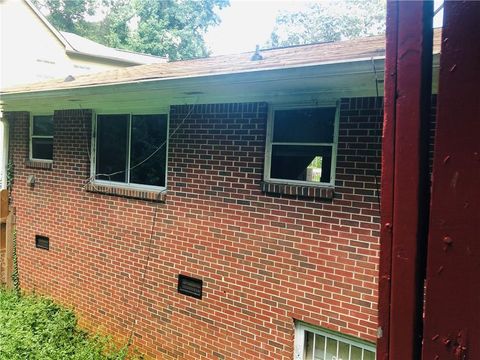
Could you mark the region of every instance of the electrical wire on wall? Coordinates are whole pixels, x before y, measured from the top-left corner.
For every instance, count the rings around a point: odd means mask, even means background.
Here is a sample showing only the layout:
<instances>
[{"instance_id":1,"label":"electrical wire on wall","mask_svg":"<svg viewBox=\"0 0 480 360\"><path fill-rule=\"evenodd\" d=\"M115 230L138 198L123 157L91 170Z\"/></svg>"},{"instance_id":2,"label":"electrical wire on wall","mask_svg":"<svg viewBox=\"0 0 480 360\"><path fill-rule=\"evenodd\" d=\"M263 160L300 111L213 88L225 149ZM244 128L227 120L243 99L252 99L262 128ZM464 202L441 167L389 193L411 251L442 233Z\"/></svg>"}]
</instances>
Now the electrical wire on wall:
<instances>
[{"instance_id":1,"label":"electrical wire on wall","mask_svg":"<svg viewBox=\"0 0 480 360\"><path fill-rule=\"evenodd\" d=\"M130 171L140 166L146 162L161 150L164 148L168 140L166 140L157 146L154 150L142 160L135 164L129 167L128 169ZM88 178L83 186L84 187L89 184L93 184L94 180L99 176L112 178L111 177L116 175L126 173L127 169L126 169L106 174L102 173L98 174L93 174ZM168 136L169 139L172 139L173 137L179 130L183 125L185 121L189 118L196 104L192 104L187 114L172 132ZM87 150L89 156L90 164L92 161L91 155L90 150ZM87 147L88 149L88 142Z\"/></svg>"},{"instance_id":2,"label":"electrical wire on wall","mask_svg":"<svg viewBox=\"0 0 480 360\"><path fill-rule=\"evenodd\" d=\"M139 316L140 302L143 297L144 293L146 280L146 276L150 263L152 252L154 240L154 233L156 225L159 206L160 206L158 200L154 205L154 210L152 223L149 234L149 238L147 244L147 254L145 260L144 266L141 273L138 296L136 300L136 306L134 310L134 316L128 338L124 355L123 360L127 358L128 351L132 343L134 334L138 323ZM157 201L159 196L160 198L161 192L157 196Z\"/></svg>"},{"instance_id":3,"label":"electrical wire on wall","mask_svg":"<svg viewBox=\"0 0 480 360\"><path fill-rule=\"evenodd\" d=\"M164 191L158 193L157 198L153 206L153 217L151 226L146 244L146 249L147 251L143 267L140 275L138 296L136 299L136 304L127 342L125 346L125 352L122 359L126 359L130 346L131 346L139 318L139 312L141 304L141 299L143 298L145 290L146 278L150 264L153 248L154 238L154 234L157 222L158 212L160 204L158 201ZM197 104L196 103L191 105L187 113L171 133L168 134L168 139L172 140L190 116ZM143 159L129 168L131 170L145 163L157 153L166 146L167 140L166 140L160 144L149 154ZM90 183L94 184L93 181L97 176L113 176L117 174L123 173L127 170L120 171L109 174L96 174L89 177L83 187ZM91 165L92 162L92 156L89 145L89 141L87 141L87 154ZM80 105L82 118L86 118L86 115ZM83 122L83 127L88 138L88 132L85 126L85 122ZM95 141L93 136L91 141Z\"/></svg>"}]
</instances>

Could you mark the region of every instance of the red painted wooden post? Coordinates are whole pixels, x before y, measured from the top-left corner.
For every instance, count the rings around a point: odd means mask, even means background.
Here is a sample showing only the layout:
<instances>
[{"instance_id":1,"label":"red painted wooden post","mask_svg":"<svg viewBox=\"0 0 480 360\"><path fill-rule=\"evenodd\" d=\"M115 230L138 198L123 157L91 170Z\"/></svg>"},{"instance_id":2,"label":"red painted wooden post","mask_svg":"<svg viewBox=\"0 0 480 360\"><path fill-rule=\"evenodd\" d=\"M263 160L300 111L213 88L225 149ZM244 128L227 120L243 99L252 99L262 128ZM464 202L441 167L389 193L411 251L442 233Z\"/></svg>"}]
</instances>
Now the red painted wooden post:
<instances>
[{"instance_id":1,"label":"red painted wooden post","mask_svg":"<svg viewBox=\"0 0 480 360\"><path fill-rule=\"evenodd\" d=\"M480 93L478 89L480 82L480 33L478 29L480 18L480 2L466 2L446 1L444 7L444 21L437 114L437 120L428 247L427 285L423 359L480 360Z\"/></svg>"},{"instance_id":2,"label":"red painted wooden post","mask_svg":"<svg viewBox=\"0 0 480 360\"><path fill-rule=\"evenodd\" d=\"M385 115L384 136L382 148L382 216L379 313L382 336L379 340L377 358L396 360L415 359L419 358L421 347L422 322L424 251L426 235L426 221L428 217L428 137L427 128L431 89L432 20L433 12L433 2L415 2L389 1L387 17L387 47L385 77Z\"/></svg>"},{"instance_id":3,"label":"red painted wooden post","mask_svg":"<svg viewBox=\"0 0 480 360\"><path fill-rule=\"evenodd\" d=\"M379 266L379 302L378 306L379 320L379 329L377 347L377 360L388 360L389 349L390 319L391 258L393 211L394 154L395 142L395 97L397 84L396 79L397 50L398 28L398 3L390 0L387 4L387 28L385 70L384 111L383 139L382 143L381 204L381 241L380 246L381 260Z\"/></svg>"}]
</instances>

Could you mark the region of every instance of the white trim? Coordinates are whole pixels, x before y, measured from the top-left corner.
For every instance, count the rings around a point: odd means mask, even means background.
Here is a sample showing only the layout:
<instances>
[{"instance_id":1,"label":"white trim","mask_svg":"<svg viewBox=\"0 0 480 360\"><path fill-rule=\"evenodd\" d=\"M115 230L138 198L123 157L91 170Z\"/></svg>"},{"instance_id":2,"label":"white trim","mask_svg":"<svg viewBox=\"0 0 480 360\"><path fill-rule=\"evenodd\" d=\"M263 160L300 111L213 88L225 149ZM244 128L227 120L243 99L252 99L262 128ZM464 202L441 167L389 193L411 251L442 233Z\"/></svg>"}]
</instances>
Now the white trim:
<instances>
[{"instance_id":1,"label":"white trim","mask_svg":"<svg viewBox=\"0 0 480 360\"><path fill-rule=\"evenodd\" d=\"M1 168L0 172L2 176L1 183L1 188L6 190L7 186L7 173L8 169L9 149L9 125L8 121L4 117L0 117L0 126L3 126L3 155L1 161Z\"/></svg>"},{"instance_id":2,"label":"white trim","mask_svg":"<svg viewBox=\"0 0 480 360\"><path fill-rule=\"evenodd\" d=\"M92 119L92 134L91 147L92 151L90 169L90 183L99 185L108 186L125 189L151 191L163 191L167 189L168 169L168 156L169 134L169 129L170 121L169 112L165 113L152 112L151 111L137 113L129 112L95 113ZM140 184L130 182L131 158L131 136L132 116L141 116L143 115L165 115L167 118L166 124L165 145L165 186L159 186ZM124 115L128 116L127 141L125 172L126 172L126 182L120 182L96 179L96 153L98 137L97 124L98 126L98 116L107 116L110 115Z\"/></svg>"},{"instance_id":3,"label":"white trim","mask_svg":"<svg viewBox=\"0 0 480 360\"><path fill-rule=\"evenodd\" d=\"M299 321L295 321L294 357L294 360L303 360L305 357L304 351L305 347L305 335L306 331L314 334L314 342L317 334L325 338L325 343L324 354L326 353L327 339L331 339L337 341L337 355L338 353L340 342L349 345L349 359L341 359L344 360L359 360L351 358L351 352L352 346L362 349L362 358L363 360L365 351L369 351L376 354L376 346L369 342L336 332L331 331L327 329L321 328Z\"/></svg>"},{"instance_id":4,"label":"white trim","mask_svg":"<svg viewBox=\"0 0 480 360\"><path fill-rule=\"evenodd\" d=\"M236 70L188 75L184 75L165 77L144 78L140 77L135 79L113 82L81 84L77 86L39 89L28 89L28 85L22 87L17 91L15 87L10 91L2 93L2 97L16 95L25 96L29 94L34 94L38 96L52 96L50 92L68 93L73 90L103 88L107 91L111 91L108 87L115 86L122 86L160 83L166 81L172 81L175 83L180 80L190 80L195 81L202 80L215 81L217 77L219 82L224 82L223 77L240 76L243 78L244 75L249 74L256 80L252 81L256 83L260 73L266 76L272 75L276 81L279 80L277 72L307 71L325 66L334 68L339 66L340 70L331 73L321 74L317 74L318 77L325 76L350 75L363 74L373 74L371 68L372 64L372 60L384 60L384 56L374 56L372 57L351 59L299 64L287 66L276 66L260 68ZM341 68L350 65L363 67L365 68L356 71L341 69ZM377 74L385 70L380 65L377 69ZM296 73L292 73L292 78L299 75Z\"/></svg>"},{"instance_id":5,"label":"white trim","mask_svg":"<svg viewBox=\"0 0 480 360\"><path fill-rule=\"evenodd\" d=\"M154 191L158 192L166 190L166 186L164 187L151 185L147 185L132 183L125 183L112 181L93 179L90 184L102 186L107 186L115 188L126 189L130 190L149 191Z\"/></svg>"},{"instance_id":6,"label":"white trim","mask_svg":"<svg viewBox=\"0 0 480 360\"><path fill-rule=\"evenodd\" d=\"M53 113L42 114L36 113L35 114L31 113L30 115L29 128L29 160L32 161L36 162L53 163L53 149L54 129L54 117ZM33 158L33 138L44 139L52 139L52 159L41 159ZM41 135L33 135L33 121L34 117L51 117L52 119L52 134L51 136Z\"/></svg>"},{"instance_id":7,"label":"white trim","mask_svg":"<svg viewBox=\"0 0 480 360\"><path fill-rule=\"evenodd\" d=\"M336 174L337 155L339 138L339 130L340 110L341 112L340 105L340 100L337 100L336 107L335 119L334 128L334 141L333 145L331 162L332 162L331 167L331 182L332 186L335 186Z\"/></svg>"},{"instance_id":8,"label":"white trim","mask_svg":"<svg viewBox=\"0 0 480 360\"><path fill-rule=\"evenodd\" d=\"M277 106L272 104L268 112L264 165L264 173L263 177L264 181L292 185L297 185L321 187L334 187L335 183L336 159L337 155L338 143L339 117L340 109L340 102L336 100L336 103L331 105L325 104L320 105L312 104L307 105L303 104L288 103ZM272 178L270 175L271 171L271 161L273 145L291 145L314 146L320 146L331 147L332 151L330 169L330 182L328 183L306 181L285 179ZM336 109L335 114L333 135L333 142L329 143L315 143L279 142L273 143L274 119L275 111L280 110L311 109L326 108L329 107L335 107Z\"/></svg>"}]
</instances>

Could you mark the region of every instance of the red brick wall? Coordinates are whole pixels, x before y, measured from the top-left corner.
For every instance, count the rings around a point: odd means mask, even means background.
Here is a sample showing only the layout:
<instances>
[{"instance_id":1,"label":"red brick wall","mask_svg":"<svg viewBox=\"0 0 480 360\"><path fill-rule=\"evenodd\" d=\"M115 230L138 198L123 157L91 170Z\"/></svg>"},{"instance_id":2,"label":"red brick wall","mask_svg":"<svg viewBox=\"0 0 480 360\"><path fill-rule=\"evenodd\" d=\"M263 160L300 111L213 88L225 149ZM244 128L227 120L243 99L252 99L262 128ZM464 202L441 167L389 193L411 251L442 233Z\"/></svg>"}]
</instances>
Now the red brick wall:
<instances>
[{"instance_id":1,"label":"red brick wall","mask_svg":"<svg viewBox=\"0 0 480 360\"><path fill-rule=\"evenodd\" d=\"M16 209L20 276L23 289L49 295L61 302L75 307L85 326L110 332L119 337L128 335L136 318L135 343L146 354L166 359L291 359L293 355L293 318L375 342L377 287L379 214L376 187L380 164L381 100L373 98L342 99L335 193L333 201L261 192L263 168L267 103L197 105L188 117L190 106L173 106L170 115L170 131L178 130L169 140L168 193L164 204L84 191L84 185L89 176L90 111L55 111L54 158L52 169L39 169L25 163L28 152L28 113L7 114L11 122L11 148L15 165L13 202ZM201 301L178 293L176 289L178 273L203 278L204 296ZM34 234L50 236L50 251L35 249ZM27 176L34 174L37 182L32 189L26 185ZM149 260L143 290L142 273Z\"/></svg>"}]
</instances>

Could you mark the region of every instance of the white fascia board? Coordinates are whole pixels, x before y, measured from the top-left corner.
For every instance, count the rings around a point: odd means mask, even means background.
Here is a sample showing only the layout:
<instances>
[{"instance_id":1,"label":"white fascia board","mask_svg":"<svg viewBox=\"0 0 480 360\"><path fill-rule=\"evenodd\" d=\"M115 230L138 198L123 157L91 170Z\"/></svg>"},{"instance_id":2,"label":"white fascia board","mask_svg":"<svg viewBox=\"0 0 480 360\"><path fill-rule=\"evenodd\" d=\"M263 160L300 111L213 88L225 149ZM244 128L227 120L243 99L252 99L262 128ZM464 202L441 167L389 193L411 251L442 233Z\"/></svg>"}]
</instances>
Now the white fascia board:
<instances>
[{"instance_id":1,"label":"white fascia board","mask_svg":"<svg viewBox=\"0 0 480 360\"><path fill-rule=\"evenodd\" d=\"M317 68L317 77L344 75L352 75L360 73L373 73L372 61L383 60L380 64L376 63L377 71L382 72L384 57L373 57L339 62L337 61L326 62L315 64L306 64L288 67L279 67L264 69L256 69L234 72L227 72L189 76L184 76L161 78L154 78L134 80L122 82L94 84L64 89L41 90L37 91L13 92L1 94L4 99L24 98L47 97L55 97L82 91L100 89L100 91L91 91L100 94L107 91L111 91L112 87L116 87L115 91L119 91L123 88L132 86L136 87L141 85L144 89L155 88L176 88L184 82L201 82L208 85L218 82L223 82L227 80L234 83L246 82L253 83L268 80L284 80L290 78L294 78L298 72L304 71L308 73ZM248 74L252 75L249 80Z\"/></svg>"}]
</instances>

